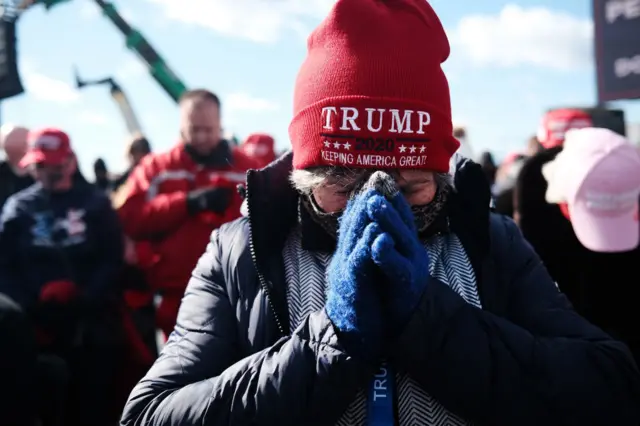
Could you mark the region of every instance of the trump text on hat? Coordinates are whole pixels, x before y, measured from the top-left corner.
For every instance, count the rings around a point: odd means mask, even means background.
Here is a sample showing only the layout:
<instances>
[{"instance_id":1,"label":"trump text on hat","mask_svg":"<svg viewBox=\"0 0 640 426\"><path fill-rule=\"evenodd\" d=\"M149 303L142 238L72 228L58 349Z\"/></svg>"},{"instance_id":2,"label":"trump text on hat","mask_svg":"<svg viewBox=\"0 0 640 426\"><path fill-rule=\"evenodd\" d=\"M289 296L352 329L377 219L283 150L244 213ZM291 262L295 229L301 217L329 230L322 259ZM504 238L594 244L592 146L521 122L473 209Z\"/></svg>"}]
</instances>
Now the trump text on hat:
<instances>
[{"instance_id":1,"label":"trump text on hat","mask_svg":"<svg viewBox=\"0 0 640 426\"><path fill-rule=\"evenodd\" d=\"M52 135L48 135L40 135L33 141L33 145L36 149L51 150L56 150L60 148L61 142L60 138L56 136Z\"/></svg>"},{"instance_id":2,"label":"trump text on hat","mask_svg":"<svg viewBox=\"0 0 640 426\"><path fill-rule=\"evenodd\" d=\"M425 135L425 128L431 124L431 115L425 111L402 110L398 109L370 108L363 108L364 112L358 108L352 107L342 107L329 106L322 108L323 130L333 131L338 130L360 132L365 128L367 132L376 133L386 132L394 134L410 134Z\"/></svg>"},{"instance_id":3,"label":"trump text on hat","mask_svg":"<svg viewBox=\"0 0 640 426\"><path fill-rule=\"evenodd\" d=\"M324 138L321 153L324 163L358 167L407 168L423 167L427 164L426 143L430 141L426 130L433 120L429 112L418 109L344 106L326 106L321 109L322 138Z\"/></svg>"}]
</instances>

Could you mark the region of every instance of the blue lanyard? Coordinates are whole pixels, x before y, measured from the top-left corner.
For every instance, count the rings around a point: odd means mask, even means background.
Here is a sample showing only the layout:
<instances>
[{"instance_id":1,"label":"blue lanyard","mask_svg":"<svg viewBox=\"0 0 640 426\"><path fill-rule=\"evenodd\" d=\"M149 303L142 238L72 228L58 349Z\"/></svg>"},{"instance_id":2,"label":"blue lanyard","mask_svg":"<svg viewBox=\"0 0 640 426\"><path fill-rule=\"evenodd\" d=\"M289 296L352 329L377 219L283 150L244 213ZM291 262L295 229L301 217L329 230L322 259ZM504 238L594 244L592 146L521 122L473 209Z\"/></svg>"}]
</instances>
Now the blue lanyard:
<instances>
[{"instance_id":1,"label":"blue lanyard","mask_svg":"<svg viewBox=\"0 0 640 426\"><path fill-rule=\"evenodd\" d=\"M371 383L368 394L367 407L367 426L395 426L395 421L394 405L395 401L395 379L394 374L389 365L385 362L380 366Z\"/></svg>"}]
</instances>

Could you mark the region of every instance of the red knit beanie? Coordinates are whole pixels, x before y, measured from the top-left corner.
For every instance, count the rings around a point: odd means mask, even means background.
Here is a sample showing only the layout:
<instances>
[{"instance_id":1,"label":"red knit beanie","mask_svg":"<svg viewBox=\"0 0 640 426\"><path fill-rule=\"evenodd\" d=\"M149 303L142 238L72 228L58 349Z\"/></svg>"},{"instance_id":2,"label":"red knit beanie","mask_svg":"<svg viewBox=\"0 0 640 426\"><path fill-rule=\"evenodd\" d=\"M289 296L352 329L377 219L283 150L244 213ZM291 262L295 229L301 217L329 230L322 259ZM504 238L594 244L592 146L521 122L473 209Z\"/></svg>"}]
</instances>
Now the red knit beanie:
<instances>
[{"instance_id":1,"label":"red knit beanie","mask_svg":"<svg viewBox=\"0 0 640 426\"><path fill-rule=\"evenodd\" d=\"M289 130L294 155L293 166L297 169L329 165L363 168L426 169L441 172L448 172L450 159L460 145L453 135L449 87L440 65L449 57L450 46L442 24L427 0L338 0L328 16L308 38L308 55L298 74L294 97L294 115Z\"/></svg>"}]
</instances>

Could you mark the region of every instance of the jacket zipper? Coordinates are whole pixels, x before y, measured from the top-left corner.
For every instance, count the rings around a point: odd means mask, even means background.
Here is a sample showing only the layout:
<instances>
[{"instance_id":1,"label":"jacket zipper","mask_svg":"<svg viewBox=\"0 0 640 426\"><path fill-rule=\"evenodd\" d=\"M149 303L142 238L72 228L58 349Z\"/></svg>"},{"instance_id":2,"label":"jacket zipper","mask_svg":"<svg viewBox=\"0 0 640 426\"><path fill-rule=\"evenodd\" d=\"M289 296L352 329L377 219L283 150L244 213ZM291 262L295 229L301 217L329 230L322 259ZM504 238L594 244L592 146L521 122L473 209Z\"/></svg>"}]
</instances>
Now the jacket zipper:
<instances>
[{"instance_id":1,"label":"jacket zipper","mask_svg":"<svg viewBox=\"0 0 640 426\"><path fill-rule=\"evenodd\" d=\"M258 277L260 284L264 291L269 305L272 310L276 324L281 335L282 336L286 336L286 334L279 315L273 302L273 296L265 278L258 266L257 257L255 251L253 233L251 222L251 209L249 201L249 185L246 185L243 192L247 201L247 211L249 220L250 228L249 244L251 257L257 272Z\"/></svg>"}]
</instances>

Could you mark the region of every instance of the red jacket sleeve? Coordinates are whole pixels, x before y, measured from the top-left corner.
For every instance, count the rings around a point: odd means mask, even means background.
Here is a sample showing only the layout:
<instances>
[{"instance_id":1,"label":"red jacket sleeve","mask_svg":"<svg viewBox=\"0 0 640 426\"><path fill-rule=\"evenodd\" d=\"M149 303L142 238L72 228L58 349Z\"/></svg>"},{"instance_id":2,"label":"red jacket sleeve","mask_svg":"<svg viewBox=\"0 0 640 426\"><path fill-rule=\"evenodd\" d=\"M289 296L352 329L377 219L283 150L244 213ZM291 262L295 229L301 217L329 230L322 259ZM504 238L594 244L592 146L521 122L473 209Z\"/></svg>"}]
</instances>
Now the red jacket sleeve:
<instances>
[{"instance_id":1,"label":"red jacket sleeve","mask_svg":"<svg viewBox=\"0 0 640 426\"><path fill-rule=\"evenodd\" d=\"M180 226L188 217L186 202L187 194L183 192L177 192L162 194L149 194L152 181L161 171L155 156L147 156L134 170L118 196L119 200L114 200L126 234L136 240L154 237L170 232Z\"/></svg>"}]
</instances>

